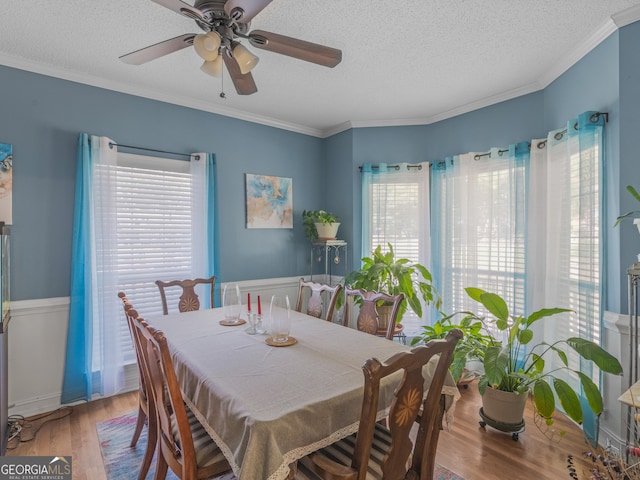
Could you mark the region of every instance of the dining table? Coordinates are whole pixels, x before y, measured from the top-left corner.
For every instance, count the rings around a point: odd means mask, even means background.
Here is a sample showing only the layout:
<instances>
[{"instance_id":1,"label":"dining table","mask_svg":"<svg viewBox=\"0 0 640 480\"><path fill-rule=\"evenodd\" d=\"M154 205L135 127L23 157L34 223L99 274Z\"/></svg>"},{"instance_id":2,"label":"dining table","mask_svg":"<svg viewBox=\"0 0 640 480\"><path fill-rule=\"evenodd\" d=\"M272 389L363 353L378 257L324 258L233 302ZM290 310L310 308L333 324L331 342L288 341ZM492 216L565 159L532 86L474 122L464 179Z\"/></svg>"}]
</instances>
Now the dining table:
<instances>
[{"instance_id":1,"label":"dining table","mask_svg":"<svg viewBox=\"0 0 640 480\"><path fill-rule=\"evenodd\" d=\"M248 334L247 323L240 325L223 325L224 308L215 308L151 317L146 321L165 334L185 402L223 452L238 480L273 480L286 479L297 460L357 431L364 392L363 363L373 356L383 361L399 352L410 350L408 346L291 310L291 337L297 341L290 346L272 346L267 344L268 334ZM383 419L393 398L393 392L401 378L401 371L397 375L386 378L381 386L378 418ZM447 420L451 420L454 405L460 394L452 377L448 374L443 391L447 399ZM435 358L424 369L426 389L435 369Z\"/></svg>"}]
</instances>

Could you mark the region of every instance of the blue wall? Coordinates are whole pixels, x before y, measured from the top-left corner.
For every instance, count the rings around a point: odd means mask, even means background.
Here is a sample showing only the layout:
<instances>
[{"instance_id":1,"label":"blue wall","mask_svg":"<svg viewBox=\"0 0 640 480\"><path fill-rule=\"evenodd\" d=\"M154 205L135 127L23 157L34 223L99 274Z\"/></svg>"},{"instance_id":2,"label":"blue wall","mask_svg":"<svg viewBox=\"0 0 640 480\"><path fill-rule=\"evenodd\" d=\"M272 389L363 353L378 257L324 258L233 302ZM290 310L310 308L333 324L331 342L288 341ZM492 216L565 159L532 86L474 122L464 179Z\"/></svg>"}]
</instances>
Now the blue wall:
<instances>
[{"instance_id":1,"label":"blue wall","mask_svg":"<svg viewBox=\"0 0 640 480\"><path fill-rule=\"evenodd\" d=\"M618 213L640 208L623 189L626 184L640 185L640 165L635 152L640 152L640 121L637 112L640 101L640 58L637 54L637 47L640 43L640 23L634 23L613 34L543 90L497 104L429 125L417 126L364 128L353 131L353 141L350 145L353 192L336 190L339 202L352 202L355 222L353 235L346 238L352 246L352 268L358 268L361 255L359 220L361 200L358 167L365 162L377 163L414 162L438 160L446 156L472 151L485 151L492 147L545 137L548 131L563 127L568 120L587 110L609 112L609 121L605 128L606 163L605 167L604 260L605 309L624 313L627 307L626 270L640 251L640 241L630 222L617 229L611 227Z\"/></svg>"},{"instance_id":2,"label":"blue wall","mask_svg":"<svg viewBox=\"0 0 640 480\"><path fill-rule=\"evenodd\" d=\"M612 226L619 212L620 174L619 136L620 128L619 51L619 35L617 31L546 88L544 100L545 108L545 130L550 131L564 127L567 121L583 111L592 110L609 113L609 121L605 127L605 155L604 176L605 188L603 230L605 243L603 252L604 266L605 309L620 312L622 304L626 309L626 269L634 260L620 253L620 231L628 228L614 229ZM625 277L621 283L623 273Z\"/></svg>"},{"instance_id":3,"label":"blue wall","mask_svg":"<svg viewBox=\"0 0 640 480\"><path fill-rule=\"evenodd\" d=\"M323 141L317 138L191 109L0 66L0 102L3 114L0 120L0 142L13 144L14 158L11 300L18 300L69 296L73 204L77 139L79 131L107 136L120 143L178 152L212 151L217 157L219 215L220 223L220 281L302 275L309 272L308 251L300 219L302 209L316 208L324 197L323 178ZM293 178L294 208L294 229L245 229L244 173L267 174Z\"/></svg>"},{"instance_id":4,"label":"blue wall","mask_svg":"<svg viewBox=\"0 0 640 480\"><path fill-rule=\"evenodd\" d=\"M221 277L222 281L300 275L309 273L308 247L299 219L302 209L328 209L342 219L339 236L349 242L350 265L359 267L361 202L359 166L365 162L421 162L541 137L585 110L609 111L605 140L607 157L606 172L605 225L610 225L620 212L638 208L622 188L629 183L640 187L640 163L635 156L640 149L640 121L636 112L640 103L640 57L636 54L640 39L640 22L625 27L608 38L545 89L430 125L354 129L321 139L212 114L2 67L0 99L4 114L0 121L0 142L14 144L14 213L12 269L12 300L68 296L76 144L78 131L109 136L118 142L182 152L205 151L217 153L221 239ZM244 172L294 177L294 230L246 230L244 221ZM640 240L629 222L618 229L604 227L606 267L604 281L607 287L605 309L626 312L626 270L640 250Z\"/></svg>"}]
</instances>

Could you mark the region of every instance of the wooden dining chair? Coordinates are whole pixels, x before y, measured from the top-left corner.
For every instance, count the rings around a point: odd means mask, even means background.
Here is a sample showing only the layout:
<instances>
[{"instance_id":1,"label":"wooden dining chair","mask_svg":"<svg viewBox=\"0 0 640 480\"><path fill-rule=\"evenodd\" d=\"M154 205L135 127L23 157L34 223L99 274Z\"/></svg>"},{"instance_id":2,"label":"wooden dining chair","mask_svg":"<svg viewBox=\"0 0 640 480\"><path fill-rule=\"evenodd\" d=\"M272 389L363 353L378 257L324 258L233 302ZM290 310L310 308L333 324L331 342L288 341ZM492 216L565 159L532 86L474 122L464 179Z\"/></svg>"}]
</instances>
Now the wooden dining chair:
<instances>
[{"instance_id":1,"label":"wooden dining chair","mask_svg":"<svg viewBox=\"0 0 640 480\"><path fill-rule=\"evenodd\" d=\"M139 342L136 337L137 333L133 320L138 315L124 292L119 292L118 296L123 302L124 313L132 340L137 362L139 375L138 408L137 421L133 437L130 444L131 447L135 447L145 424L148 426L148 438L141 468L138 476L138 480L144 480L149 470L156 446L157 440L157 425L155 411L152 401L152 396L150 391L148 390L143 371L140 347Z\"/></svg>"},{"instance_id":2,"label":"wooden dining chair","mask_svg":"<svg viewBox=\"0 0 640 480\"><path fill-rule=\"evenodd\" d=\"M181 391L164 334L146 323L139 315L133 319L143 355L143 369L154 400L158 429L158 449L155 479L165 479L168 467L182 480L210 479L232 469L219 448L193 413L184 403Z\"/></svg>"},{"instance_id":3,"label":"wooden dining chair","mask_svg":"<svg viewBox=\"0 0 640 480\"><path fill-rule=\"evenodd\" d=\"M375 358L367 360L363 367L364 379L364 394L358 432L321 449L298 462L299 475L308 479L357 480L396 480L400 479L423 480L432 480L435 464L435 458L444 409L441 392L452 360L455 346L462 337L460 329L452 329L444 339L430 341L409 351L397 353L383 363ZM396 389L387 420L388 428L376 421L380 384L383 378L402 370L402 379ZM425 381L422 368L437 354L437 364L425 398ZM410 436L410 431L417 420L420 424L413 442Z\"/></svg>"},{"instance_id":4,"label":"wooden dining chair","mask_svg":"<svg viewBox=\"0 0 640 480\"><path fill-rule=\"evenodd\" d=\"M195 311L200 309L200 300L194 288L199 285L209 285L209 295L211 308L215 308L214 287L215 289L216 275L206 279L201 278L169 281L167 282L159 280L155 282L159 289L161 297L163 312L164 316L168 314L168 307L165 289L173 287L179 287L183 290L178 303L178 311L181 312Z\"/></svg>"},{"instance_id":5,"label":"wooden dining chair","mask_svg":"<svg viewBox=\"0 0 640 480\"><path fill-rule=\"evenodd\" d=\"M332 321L336 303L338 296L343 289L342 285L331 286L326 284L305 281L302 277L299 282L298 297L295 310L302 313L305 297L309 296L306 302L306 314L318 318L322 318L324 307L324 300L328 295L328 303L325 320Z\"/></svg>"},{"instance_id":6,"label":"wooden dining chair","mask_svg":"<svg viewBox=\"0 0 640 480\"><path fill-rule=\"evenodd\" d=\"M363 289L352 289L345 286L345 310L343 324L349 326L352 309L355 303L359 304L359 310L356 322L356 328L361 331L372 334L383 336L391 341L395 335L402 333L402 326L395 324L401 303L404 299L404 294L400 293L396 295L389 295L385 293L373 291L367 291ZM378 313L376 309L376 302L383 302L391 304L391 311L386 329L379 328Z\"/></svg>"}]
</instances>

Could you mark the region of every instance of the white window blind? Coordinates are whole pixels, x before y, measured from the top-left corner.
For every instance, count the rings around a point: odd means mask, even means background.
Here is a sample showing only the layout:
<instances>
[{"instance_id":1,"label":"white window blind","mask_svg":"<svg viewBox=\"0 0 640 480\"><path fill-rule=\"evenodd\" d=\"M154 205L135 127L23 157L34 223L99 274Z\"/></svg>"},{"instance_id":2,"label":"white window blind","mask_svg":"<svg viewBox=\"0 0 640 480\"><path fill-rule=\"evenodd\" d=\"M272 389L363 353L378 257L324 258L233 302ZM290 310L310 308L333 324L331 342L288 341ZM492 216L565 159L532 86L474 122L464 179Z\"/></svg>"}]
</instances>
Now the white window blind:
<instances>
[{"instance_id":1,"label":"white window blind","mask_svg":"<svg viewBox=\"0 0 640 480\"><path fill-rule=\"evenodd\" d=\"M117 220L116 237L117 250L114 267L117 271L118 289L125 292L140 315L144 317L162 314L161 299L155 280L173 280L193 277L192 254L192 195L193 186L189 162L122 153L118 153L117 178L115 191ZM118 335L125 363L133 363L135 359L127 324L120 308L121 320ZM167 301L171 304L177 304L179 289L167 290ZM94 337L94 350L98 352L102 343Z\"/></svg>"},{"instance_id":2,"label":"white window blind","mask_svg":"<svg viewBox=\"0 0 640 480\"><path fill-rule=\"evenodd\" d=\"M400 164L396 167L389 167L387 172L363 173L363 256L369 256L378 246L382 246L383 251L387 251L389 242L393 247L396 258L406 258L429 268L430 250L429 197L429 168L427 163L417 165ZM418 318L409 308L402 320L406 334L412 336L420 331L420 326L427 323L428 309L423 307L423 318Z\"/></svg>"},{"instance_id":3,"label":"white window blind","mask_svg":"<svg viewBox=\"0 0 640 480\"><path fill-rule=\"evenodd\" d=\"M434 216L437 216L434 235L438 235L436 250L441 252L439 277L445 312L477 311L479 307L466 293L466 287L475 287L499 294L506 300L510 311L519 314L525 312L525 207L525 165L512 155L499 154L495 148L490 156L485 156L477 160L474 154L467 154L456 157L453 166L435 174Z\"/></svg>"}]
</instances>

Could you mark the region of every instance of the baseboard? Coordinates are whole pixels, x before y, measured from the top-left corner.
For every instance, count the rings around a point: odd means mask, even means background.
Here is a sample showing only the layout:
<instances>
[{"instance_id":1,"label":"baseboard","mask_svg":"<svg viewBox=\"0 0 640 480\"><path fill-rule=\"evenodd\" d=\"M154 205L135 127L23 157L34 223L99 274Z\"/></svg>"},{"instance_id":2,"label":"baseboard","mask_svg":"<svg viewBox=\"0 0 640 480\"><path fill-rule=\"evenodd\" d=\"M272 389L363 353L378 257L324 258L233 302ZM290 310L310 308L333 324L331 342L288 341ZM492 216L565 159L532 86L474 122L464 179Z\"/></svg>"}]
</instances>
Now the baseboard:
<instances>
[{"instance_id":1,"label":"baseboard","mask_svg":"<svg viewBox=\"0 0 640 480\"><path fill-rule=\"evenodd\" d=\"M626 448L626 439L621 438L619 435L604 427L601 427L599 437L599 445L603 447L611 446L619 449L621 453L624 453L624 449Z\"/></svg>"}]
</instances>

